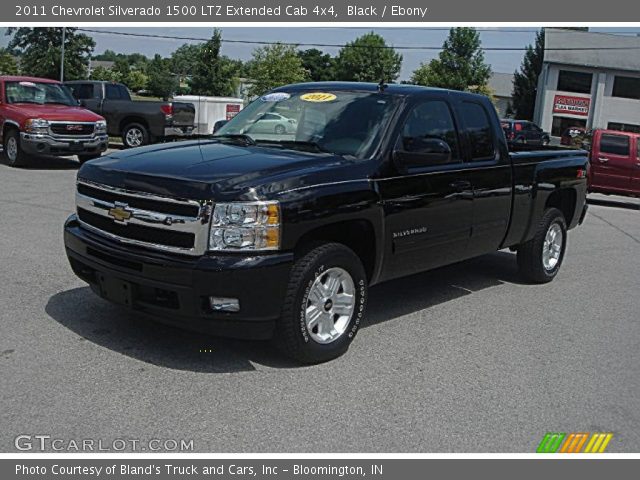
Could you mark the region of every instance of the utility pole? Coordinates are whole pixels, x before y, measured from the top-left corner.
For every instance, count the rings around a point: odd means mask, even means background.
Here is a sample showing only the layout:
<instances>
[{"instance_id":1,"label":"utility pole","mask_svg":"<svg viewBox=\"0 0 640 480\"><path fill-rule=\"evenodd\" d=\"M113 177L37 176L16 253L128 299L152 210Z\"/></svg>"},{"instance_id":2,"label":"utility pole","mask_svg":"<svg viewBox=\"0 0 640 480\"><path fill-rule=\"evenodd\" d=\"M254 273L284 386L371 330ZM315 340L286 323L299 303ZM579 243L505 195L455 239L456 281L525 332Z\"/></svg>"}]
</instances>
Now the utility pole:
<instances>
[{"instance_id":1,"label":"utility pole","mask_svg":"<svg viewBox=\"0 0 640 480\"><path fill-rule=\"evenodd\" d=\"M60 81L63 82L64 80L64 69L65 49L66 29L64 26L62 29L62 36L61 55L60 76Z\"/></svg>"}]
</instances>

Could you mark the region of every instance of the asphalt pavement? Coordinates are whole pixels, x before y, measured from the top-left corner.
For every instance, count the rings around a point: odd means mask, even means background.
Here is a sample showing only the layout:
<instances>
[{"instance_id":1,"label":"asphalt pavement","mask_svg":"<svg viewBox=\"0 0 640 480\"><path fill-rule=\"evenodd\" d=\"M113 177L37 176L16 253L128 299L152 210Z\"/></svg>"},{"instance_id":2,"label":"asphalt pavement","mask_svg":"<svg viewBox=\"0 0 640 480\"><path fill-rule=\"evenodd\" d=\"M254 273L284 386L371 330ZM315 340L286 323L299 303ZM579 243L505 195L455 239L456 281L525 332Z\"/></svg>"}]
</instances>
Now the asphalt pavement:
<instances>
[{"instance_id":1,"label":"asphalt pavement","mask_svg":"<svg viewBox=\"0 0 640 480\"><path fill-rule=\"evenodd\" d=\"M62 223L72 211L77 162L66 159L44 159L29 168L0 168L0 452L14 452L16 435L45 435L68 440L95 439L111 446L114 439L192 439L195 452L533 452L546 432L613 432L610 452L640 452L640 201L618 197L594 196L584 226L570 232L567 258L557 279L548 285L527 285L518 276L513 253L498 252L456 265L376 286L371 293L367 321L346 356L322 365L301 367L281 358L267 343L236 341L203 336L164 326L98 299L68 266L62 242Z\"/></svg>"}]
</instances>

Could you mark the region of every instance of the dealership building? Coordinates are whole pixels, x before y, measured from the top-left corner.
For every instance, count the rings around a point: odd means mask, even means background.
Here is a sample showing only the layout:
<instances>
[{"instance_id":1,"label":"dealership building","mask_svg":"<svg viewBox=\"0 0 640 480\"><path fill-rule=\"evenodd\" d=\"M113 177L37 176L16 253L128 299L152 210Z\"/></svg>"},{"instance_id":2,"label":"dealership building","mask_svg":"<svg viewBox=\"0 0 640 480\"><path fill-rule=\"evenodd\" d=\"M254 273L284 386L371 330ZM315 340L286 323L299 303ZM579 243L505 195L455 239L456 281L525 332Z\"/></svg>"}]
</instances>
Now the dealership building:
<instances>
[{"instance_id":1,"label":"dealership building","mask_svg":"<svg viewBox=\"0 0 640 480\"><path fill-rule=\"evenodd\" d=\"M534 117L534 121L553 136L560 136L568 127L579 126L587 129L604 128L618 130L640 132L640 37L548 28L545 33L545 53L543 67L539 78Z\"/></svg>"}]
</instances>

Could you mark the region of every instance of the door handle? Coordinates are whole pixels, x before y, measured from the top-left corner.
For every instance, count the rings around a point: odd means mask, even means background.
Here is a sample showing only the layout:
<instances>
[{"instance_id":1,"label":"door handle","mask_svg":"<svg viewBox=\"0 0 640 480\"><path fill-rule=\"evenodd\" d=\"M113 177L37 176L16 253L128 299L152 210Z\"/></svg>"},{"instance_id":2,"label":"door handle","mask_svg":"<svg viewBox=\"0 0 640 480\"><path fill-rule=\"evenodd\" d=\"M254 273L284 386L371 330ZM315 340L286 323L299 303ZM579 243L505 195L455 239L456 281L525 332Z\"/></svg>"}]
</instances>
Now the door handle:
<instances>
[{"instance_id":1,"label":"door handle","mask_svg":"<svg viewBox=\"0 0 640 480\"><path fill-rule=\"evenodd\" d=\"M598 159L600 162L605 163L609 161L609 159L604 157L599 157Z\"/></svg>"},{"instance_id":2,"label":"door handle","mask_svg":"<svg viewBox=\"0 0 640 480\"><path fill-rule=\"evenodd\" d=\"M455 181L450 183L449 186L459 191L467 190L471 188L471 182L462 180L458 180L460 181Z\"/></svg>"}]
</instances>

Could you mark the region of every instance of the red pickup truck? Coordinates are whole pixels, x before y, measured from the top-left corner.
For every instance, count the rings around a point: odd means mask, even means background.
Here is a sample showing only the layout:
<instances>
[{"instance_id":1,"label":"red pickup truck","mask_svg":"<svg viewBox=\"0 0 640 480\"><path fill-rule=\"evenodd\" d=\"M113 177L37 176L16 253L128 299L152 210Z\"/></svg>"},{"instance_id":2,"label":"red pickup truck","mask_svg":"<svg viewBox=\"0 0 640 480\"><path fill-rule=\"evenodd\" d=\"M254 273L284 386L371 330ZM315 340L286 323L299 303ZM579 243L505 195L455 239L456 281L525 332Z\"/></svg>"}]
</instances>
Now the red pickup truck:
<instances>
[{"instance_id":1,"label":"red pickup truck","mask_svg":"<svg viewBox=\"0 0 640 480\"><path fill-rule=\"evenodd\" d=\"M591 153L591 166L589 178L589 191L593 192L633 196L640 196L640 134L636 133L607 130L597 130L593 133Z\"/></svg>"},{"instance_id":2,"label":"red pickup truck","mask_svg":"<svg viewBox=\"0 0 640 480\"><path fill-rule=\"evenodd\" d=\"M59 82L48 79L17 76L0 76L0 133L4 158L12 166L24 165L32 155L50 155L63 156L78 155L80 162L99 157L108 146L107 125L104 118L80 106L68 89Z\"/></svg>"}]
</instances>

